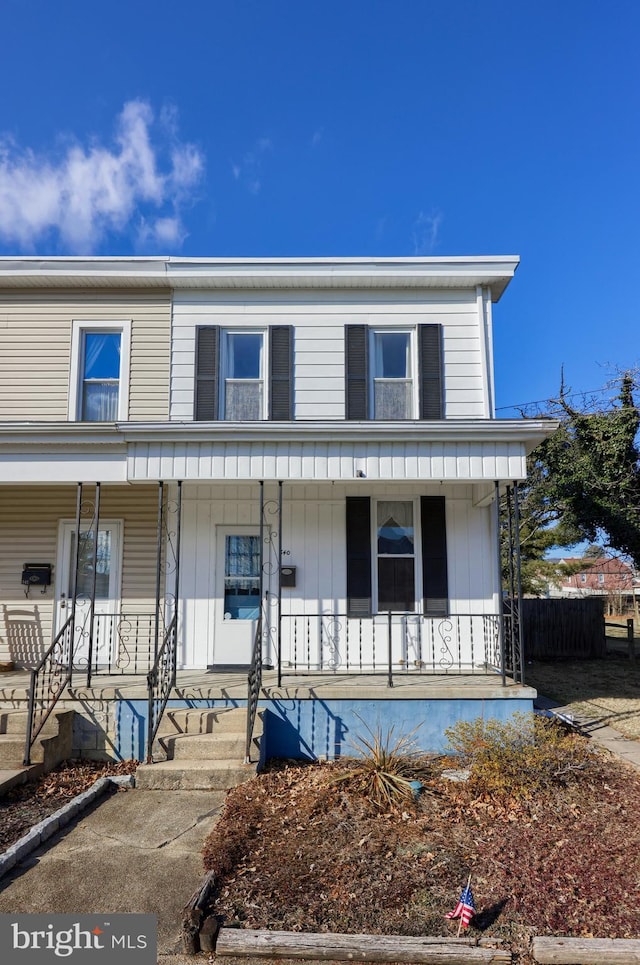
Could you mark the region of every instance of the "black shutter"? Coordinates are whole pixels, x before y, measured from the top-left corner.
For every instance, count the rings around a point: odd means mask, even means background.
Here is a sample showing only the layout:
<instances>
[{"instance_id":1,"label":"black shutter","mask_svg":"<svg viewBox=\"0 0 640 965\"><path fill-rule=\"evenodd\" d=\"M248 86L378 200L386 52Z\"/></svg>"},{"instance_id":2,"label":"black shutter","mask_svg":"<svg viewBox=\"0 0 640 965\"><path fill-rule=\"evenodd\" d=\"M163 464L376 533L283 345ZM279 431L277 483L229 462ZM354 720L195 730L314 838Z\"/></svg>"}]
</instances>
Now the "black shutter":
<instances>
[{"instance_id":1,"label":"black shutter","mask_svg":"<svg viewBox=\"0 0 640 965\"><path fill-rule=\"evenodd\" d=\"M270 371L269 418L275 421L288 421L293 419L293 326L279 325L269 327L269 367Z\"/></svg>"},{"instance_id":2,"label":"black shutter","mask_svg":"<svg viewBox=\"0 0 640 965\"><path fill-rule=\"evenodd\" d=\"M425 616L448 616L448 588L446 534L445 499L440 496L421 496L422 552L424 611Z\"/></svg>"},{"instance_id":3,"label":"black shutter","mask_svg":"<svg viewBox=\"0 0 640 965\"><path fill-rule=\"evenodd\" d=\"M347 615L353 617L370 617L372 612L371 588L371 514L369 497L346 497L347 589Z\"/></svg>"},{"instance_id":4,"label":"black shutter","mask_svg":"<svg viewBox=\"0 0 640 965\"><path fill-rule=\"evenodd\" d=\"M419 374L420 418L426 420L438 420L444 417L443 395L442 328L441 324L422 324L418 326L419 344Z\"/></svg>"},{"instance_id":5,"label":"black shutter","mask_svg":"<svg viewBox=\"0 0 640 965\"><path fill-rule=\"evenodd\" d=\"M220 331L219 326L196 327L195 384L194 420L199 421L213 421L218 419L218 376Z\"/></svg>"},{"instance_id":6,"label":"black shutter","mask_svg":"<svg viewBox=\"0 0 640 965\"><path fill-rule=\"evenodd\" d=\"M368 327L364 325L347 325L345 327L346 419L351 420L365 420L369 418L368 351Z\"/></svg>"}]
</instances>

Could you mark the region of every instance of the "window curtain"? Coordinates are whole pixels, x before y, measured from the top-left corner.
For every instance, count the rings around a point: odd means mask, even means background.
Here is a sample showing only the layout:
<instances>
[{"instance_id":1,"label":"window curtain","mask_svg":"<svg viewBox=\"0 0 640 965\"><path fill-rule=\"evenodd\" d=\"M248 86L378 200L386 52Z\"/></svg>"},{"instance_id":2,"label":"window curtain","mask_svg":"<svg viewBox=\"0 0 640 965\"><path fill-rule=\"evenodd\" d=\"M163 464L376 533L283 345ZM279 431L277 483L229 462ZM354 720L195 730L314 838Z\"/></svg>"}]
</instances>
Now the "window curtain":
<instances>
[{"instance_id":1,"label":"window curtain","mask_svg":"<svg viewBox=\"0 0 640 965\"><path fill-rule=\"evenodd\" d=\"M409 501L380 501L377 505L378 545L378 553L385 554L413 554L414 550L413 523L413 504Z\"/></svg>"},{"instance_id":2,"label":"window curtain","mask_svg":"<svg viewBox=\"0 0 640 965\"><path fill-rule=\"evenodd\" d=\"M119 334L111 332L105 333L92 333L85 334L84 347L83 398L82 405L82 421L107 422L116 421L118 417L119 384L121 344Z\"/></svg>"}]
</instances>

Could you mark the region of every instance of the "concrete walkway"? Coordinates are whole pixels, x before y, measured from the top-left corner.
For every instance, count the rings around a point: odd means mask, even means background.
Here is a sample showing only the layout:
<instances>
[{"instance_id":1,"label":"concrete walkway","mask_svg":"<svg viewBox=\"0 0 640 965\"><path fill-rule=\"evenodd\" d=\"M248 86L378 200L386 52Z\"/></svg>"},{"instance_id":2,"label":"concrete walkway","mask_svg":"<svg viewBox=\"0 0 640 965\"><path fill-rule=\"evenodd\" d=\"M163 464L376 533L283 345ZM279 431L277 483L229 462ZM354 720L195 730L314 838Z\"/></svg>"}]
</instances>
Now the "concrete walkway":
<instances>
[{"instance_id":1,"label":"concrete walkway","mask_svg":"<svg viewBox=\"0 0 640 965\"><path fill-rule=\"evenodd\" d=\"M163 965L194 961L182 955L181 928L182 909L201 882L203 874L201 849L221 810L226 793L210 791L157 791L133 789L114 793L50 840L0 883L0 913L92 913L105 914L123 912L151 913L158 916L158 953Z\"/></svg>"},{"instance_id":2,"label":"concrete walkway","mask_svg":"<svg viewBox=\"0 0 640 965\"><path fill-rule=\"evenodd\" d=\"M540 695L534 701L534 706L539 709L550 710L555 714L566 717L584 734L594 742L636 769L640 771L640 741L628 738L610 726L601 723L598 719L573 715L569 707L562 706L555 701Z\"/></svg>"}]
</instances>

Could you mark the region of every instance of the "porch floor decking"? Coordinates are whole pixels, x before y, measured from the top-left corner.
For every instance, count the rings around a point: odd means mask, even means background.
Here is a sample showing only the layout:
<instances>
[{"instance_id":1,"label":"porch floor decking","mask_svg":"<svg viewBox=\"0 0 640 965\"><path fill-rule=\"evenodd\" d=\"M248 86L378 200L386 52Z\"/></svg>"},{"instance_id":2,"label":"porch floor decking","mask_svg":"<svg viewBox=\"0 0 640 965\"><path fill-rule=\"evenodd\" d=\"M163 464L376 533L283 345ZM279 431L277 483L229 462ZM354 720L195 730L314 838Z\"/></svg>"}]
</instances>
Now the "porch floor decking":
<instances>
[{"instance_id":1,"label":"porch floor decking","mask_svg":"<svg viewBox=\"0 0 640 965\"><path fill-rule=\"evenodd\" d=\"M284 675L279 687L275 671L265 671L262 678L261 699L384 700L465 700L533 699L538 695L534 688L516 683L508 677L504 688L500 674L471 673L398 673L393 680L393 687L389 687L386 675L346 674L314 674L294 676ZM213 673L202 670L180 670L170 699L187 701L221 699L243 702L247 699L247 673ZM141 700L147 697L146 675L134 676L95 674L88 689L79 672L62 699L79 701L120 700ZM28 671L17 670L0 674L0 702L6 705L27 700L30 678Z\"/></svg>"}]
</instances>

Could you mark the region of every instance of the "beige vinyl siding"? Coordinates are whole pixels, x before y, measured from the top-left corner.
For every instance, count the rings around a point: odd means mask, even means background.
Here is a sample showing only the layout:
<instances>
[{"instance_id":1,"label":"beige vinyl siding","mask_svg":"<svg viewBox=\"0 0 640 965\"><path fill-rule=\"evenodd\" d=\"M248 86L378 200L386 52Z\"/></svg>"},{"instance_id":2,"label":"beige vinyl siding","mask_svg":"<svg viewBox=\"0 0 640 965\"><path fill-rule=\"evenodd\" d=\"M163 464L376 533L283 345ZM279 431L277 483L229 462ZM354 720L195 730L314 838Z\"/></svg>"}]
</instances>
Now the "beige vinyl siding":
<instances>
[{"instance_id":1,"label":"beige vinyl siding","mask_svg":"<svg viewBox=\"0 0 640 965\"><path fill-rule=\"evenodd\" d=\"M59 520L74 520L76 511L76 486L22 486L18 487L0 487L0 660L28 661L40 656L52 642ZM101 490L100 515L102 519L121 519L123 523L122 591L121 612L128 614L152 613L155 605L157 527L157 487L153 485L133 486L103 486ZM22 566L25 562L51 563L53 567L53 583L43 595L39 588L32 588L27 599L21 581ZM94 486L83 487L83 501L94 502Z\"/></svg>"},{"instance_id":2,"label":"beige vinyl siding","mask_svg":"<svg viewBox=\"0 0 640 965\"><path fill-rule=\"evenodd\" d=\"M170 292L164 291L139 293L106 291L76 292L0 292L0 421L65 421L68 417L72 324L74 320L93 322L131 320L129 419L133 421L162 420L168 418L171 321Z\"/></svg>"}]
</instances>

